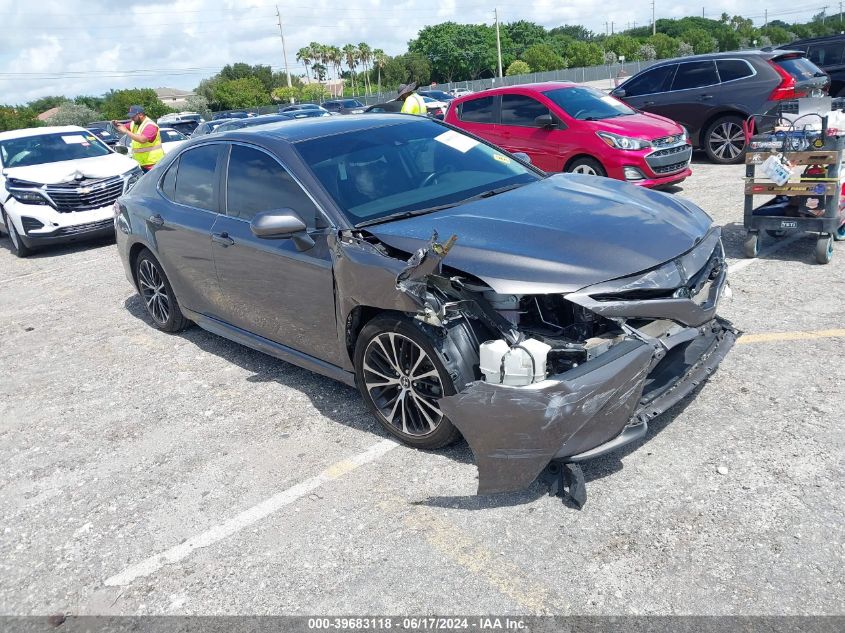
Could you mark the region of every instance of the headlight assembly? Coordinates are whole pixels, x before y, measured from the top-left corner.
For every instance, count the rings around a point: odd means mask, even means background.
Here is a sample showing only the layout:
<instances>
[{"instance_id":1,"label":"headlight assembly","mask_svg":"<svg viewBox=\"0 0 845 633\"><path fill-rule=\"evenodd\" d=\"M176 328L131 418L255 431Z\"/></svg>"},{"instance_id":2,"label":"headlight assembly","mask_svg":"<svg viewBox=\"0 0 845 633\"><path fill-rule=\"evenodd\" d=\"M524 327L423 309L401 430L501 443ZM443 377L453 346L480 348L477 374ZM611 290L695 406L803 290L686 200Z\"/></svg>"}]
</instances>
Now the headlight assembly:
<instances>
[{"instance_id":1,"label":"headlight assembly","mask_svg":"<svg viewBox=\"0 0 845 633\"><path fill-rule=\"evenodd\" d=\"M651 148L651 142L641 139L623 136L608 132L600 131L596 133L607 145L616 149L625 150L639 150Z\"/></svg>"}]
</instances>

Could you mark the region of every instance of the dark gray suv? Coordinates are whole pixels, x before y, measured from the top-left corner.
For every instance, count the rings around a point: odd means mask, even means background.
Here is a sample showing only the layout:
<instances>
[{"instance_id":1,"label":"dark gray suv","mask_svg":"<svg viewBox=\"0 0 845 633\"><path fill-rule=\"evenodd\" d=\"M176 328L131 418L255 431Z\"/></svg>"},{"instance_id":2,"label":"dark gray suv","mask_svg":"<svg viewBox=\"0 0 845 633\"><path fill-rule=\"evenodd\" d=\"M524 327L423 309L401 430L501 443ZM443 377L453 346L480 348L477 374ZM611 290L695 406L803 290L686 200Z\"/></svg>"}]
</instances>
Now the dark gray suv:
<instances>
[{"instance_id":1,"label":"dark gray suv","mask_svg":"<svg viewBox=\"0 0 845 633\"><path fill-rule=\"evenodd\" d=\"M778 51L732 52L685 57L661 61L630 78L611 93L635 108L671 118L687 128L693 145L704 149L711 161L724 164L740 162L744 158L745 142L742 124L750 115L770 113L781 101L826 91L829 84L829 77L799 51Z\"/></svg>"}]
</instances>

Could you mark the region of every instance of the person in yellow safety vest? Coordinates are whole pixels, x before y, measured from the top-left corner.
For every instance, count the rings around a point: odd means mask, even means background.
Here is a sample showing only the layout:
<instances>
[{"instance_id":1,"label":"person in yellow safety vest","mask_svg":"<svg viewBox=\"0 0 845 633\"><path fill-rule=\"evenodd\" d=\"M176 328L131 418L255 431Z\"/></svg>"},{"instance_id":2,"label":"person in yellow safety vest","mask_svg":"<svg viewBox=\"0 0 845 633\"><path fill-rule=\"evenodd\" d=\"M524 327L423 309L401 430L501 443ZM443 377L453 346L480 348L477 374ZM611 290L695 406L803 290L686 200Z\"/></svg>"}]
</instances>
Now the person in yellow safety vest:
<instances>
[{"instance_id":1,"label":"person in yellow safety vest","mask_svg":"<svg viewBox=\"0 0 845 633\"><path fill-rule=\"evenodd\" d=\"M409 84L403 84L399 86L397 100L403 102L401 110L402 113L427 116L428 112L425 102L421 96L415 93L416 83L413 82Z\"/></svg>"},{"instance_id":2,"label":"person in yellow safety vest","mask_svg":"<svg viewBox=\"0 0 845 633\"><path fill-rule=\"evenodd\" d=\"M143 106L133 104L129 109L128 113L131 123L128 128L122 124L112 121L119 132L127 134L131 140L132 155L144 171L148 171L165 156L158 126L150 119L146 117Z\"/></svg>"}]
</instances>

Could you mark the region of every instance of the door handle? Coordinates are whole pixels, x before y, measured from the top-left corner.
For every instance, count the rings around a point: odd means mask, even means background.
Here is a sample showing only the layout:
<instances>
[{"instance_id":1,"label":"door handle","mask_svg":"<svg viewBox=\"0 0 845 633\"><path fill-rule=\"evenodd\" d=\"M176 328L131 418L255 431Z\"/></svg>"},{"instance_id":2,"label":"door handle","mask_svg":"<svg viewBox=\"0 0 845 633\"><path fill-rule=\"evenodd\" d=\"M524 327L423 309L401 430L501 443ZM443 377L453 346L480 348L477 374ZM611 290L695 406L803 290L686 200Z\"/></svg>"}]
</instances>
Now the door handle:
<instances>
[{"instance_id":1,"label":"door handle","mask_svg":"<svg viewBox=\"0 0 845 633\"><path fill-rule=\"evenodd\" d=\"M648 106L655 105L656 102L654 101L646 101L642 104L645 106Z\"/></svg>"},{"instance_id":2,"label":"door handle","mask_svg":"<svg viewBox=\"0 0 845 633\"><path fill-rule=\"evenodd\" d=\"M148 218L148 222L154 226L160 227L164 225L164 220L160 214L154 214Z\"/></svg>"},{"instance_id":3,"label":"door handle","mask_svg":"<svg viewBox=\"0 0 845 633\"><path fill-rule=\"evenodd\" d=\"M212 241L226 247L234 245L234 240L230 238L226 232L211 235Z\"/></svg>"},{"instance_id":4,"label":"door handle","mask_svg":"<svg viewBox=\"0 0 845 633\"><path fill-rule=\"evenodd\" d=\"M699 95L699 99L702 100L709 100L713 98L713 95L707 94L701 94L703 95Z\"/></svg>"}]
</instances>

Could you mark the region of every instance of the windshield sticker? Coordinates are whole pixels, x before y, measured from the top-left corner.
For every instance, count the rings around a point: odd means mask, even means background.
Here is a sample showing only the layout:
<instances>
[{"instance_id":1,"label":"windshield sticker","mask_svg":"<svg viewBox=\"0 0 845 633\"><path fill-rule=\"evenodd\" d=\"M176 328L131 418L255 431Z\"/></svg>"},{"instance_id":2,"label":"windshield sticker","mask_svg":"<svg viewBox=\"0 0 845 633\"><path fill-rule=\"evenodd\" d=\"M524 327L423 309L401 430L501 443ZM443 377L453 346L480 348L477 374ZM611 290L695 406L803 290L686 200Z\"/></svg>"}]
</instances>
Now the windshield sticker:
<instances>
[{"instance_id":1,"label":"windshield sticker","mask_svg":"<svg viewBox=\"0 0 845 633\"><path fill-rule=\"evenodd\" d=\"M454 131L450 130L436 137L435 140L461 152L461 153L465 153L471 149L478 145L478 141Z\"/></svg>"},{"instance_id":2,"label":"windshield sticker","mask_svg":"<svg viewBox=\"0 0 845 633\"><path fill-rule=\"evenodd\" d=\"M87 144L86 138L81 135L63 135L61 137L65 144Z\"/></svg>"},{"instance_id":3,"label":"windshield sticker","mask_svg":"<svg viewBox=\"0 0 845 633\"><path fill-rule=\"evenodd\" d=\"M95 137L93 136L88 136L85 138L89 141L94 141L95 139Z\"/></svg>"},{"instance_id":4,"label":"windshield sticker","mask_svg":"<svg viewBox=\"0 0 845 633\"><path fill-rule=\"evenodd\" d=\"M505 164L509 164L511 162L509 158L500 154L493 154L493 158L496 160Z\"/></svg>"},{"instance_id":5,"label":"windshield sticker","mask_svg":"<svg viewBox=\"0 0 845 633\"><path fill-rule=\"evenodd\" d=\"M611 105L618 105L619 102L614 97L607 95L605 96L600 97L600 100Z\"/></svg>"}]
</instances>

